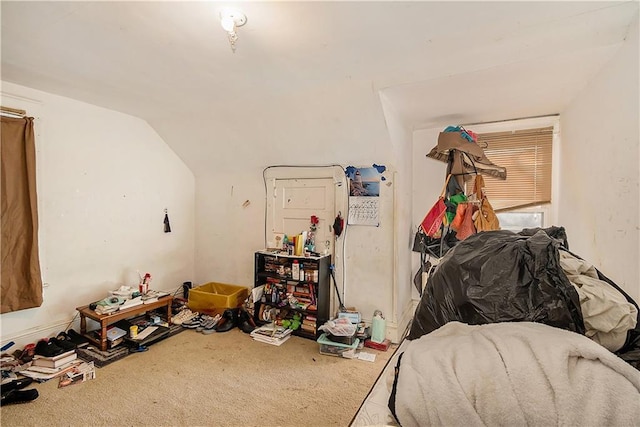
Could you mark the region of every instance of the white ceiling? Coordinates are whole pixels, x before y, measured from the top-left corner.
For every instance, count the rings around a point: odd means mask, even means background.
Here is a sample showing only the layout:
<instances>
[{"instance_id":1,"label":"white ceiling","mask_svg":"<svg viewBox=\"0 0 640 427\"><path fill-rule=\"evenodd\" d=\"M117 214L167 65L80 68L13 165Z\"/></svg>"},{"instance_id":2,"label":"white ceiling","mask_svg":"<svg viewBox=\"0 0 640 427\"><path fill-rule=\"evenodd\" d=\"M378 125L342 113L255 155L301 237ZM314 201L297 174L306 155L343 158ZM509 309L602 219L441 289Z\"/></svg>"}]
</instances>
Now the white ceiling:
<instances>
[{"instance_id":1,"label":"white ceiling","mask_svg":"<svg viewBox=\"0 0 640 427\"><path fill-rule=\"evenodd\" d=\"M231 3L213 2L151 2L143 1L113 2L1 1L2 80L81 100L146 119L191 167L197 165L198 148L176 138L186 118L202 117L200 135L217 130L237 112L249 111L256 117L275 109L281 99L295 99L297 94L365 84L376 93L382 92L408 126L412 129L559 113L619 48L638 13L638 2L239 2L234 4L245 12L249 22L238 30L237 51L233 54L217 17L219 9ZM194 134L193 144L203 144Z\"/></svg>"}]
</instances>

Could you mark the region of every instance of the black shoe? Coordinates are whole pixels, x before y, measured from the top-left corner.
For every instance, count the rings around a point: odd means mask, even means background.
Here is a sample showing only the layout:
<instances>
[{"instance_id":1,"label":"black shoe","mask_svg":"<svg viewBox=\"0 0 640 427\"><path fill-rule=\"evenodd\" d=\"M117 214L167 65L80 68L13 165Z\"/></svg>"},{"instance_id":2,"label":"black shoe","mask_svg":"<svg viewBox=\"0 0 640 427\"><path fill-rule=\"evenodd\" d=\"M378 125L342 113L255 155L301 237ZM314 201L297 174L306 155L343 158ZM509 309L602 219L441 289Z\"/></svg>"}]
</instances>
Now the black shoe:
<instances>
[{"instance_id":1,"label":"black shoe","mask_svg":"<svg viewBox=\"0 0 640 427\"><path fill-rule=\"evenodd\" d=\"M50 338L49 341L52 342L56 345L61 348L66 352L76 349L76 345L72 342L64 339L54 338Z\"/></svg>"},{"instance_id":2,"label":"black shoe","mask_svg":"<svg viewBox=\"0 0 640 427\"><path fill-rule=\"evenodd\" d=\"M222 317L216 326L216 332L226 332L232 329L237 326L238 322L238 309L226 309L222 315Z\"/></svg>"},{"instance_id":3,"label":"black shoe","mask_svg":"<svg viewBox=\"0 0 640 427\"><path fill-rule=\"evenodd\" d=\"M5 393L2 393L0 406L17 403L23 403L31 401L36 399L39 395L37 389L30 389L28 390L12 390Z\"/></svg>"},{"instance_id":4,"label":"black shoe","mask_svg":"<svg viewBox=\"0 0 640 427\"><path fill-rule=\"evenodd\" d=\"M238 328L242 330L245 333L250 333L256 328L255 323L251 317L249 313L243 310L240 310L238 318Z\"/></svg>"},{"instance_id":5,"label":"black shoe","mask_svg":"<svg viewBox=\"0 0 640 427\"><path fill-rule=\"evenodd\" d=\"M10 391L15 390L19 390L24 388L30 385L33 381L33 378L25 378L17 379L8 383L1 385L1 393L4 394Z\"/></svg>"},{"instance_id":6,"label":"black shoe","mask_svg":"<svg viewBox=\"0 0 640 427\"><path fill-rule=\"evenodd\" d=\"M89 340L85 337L73 329L69 329L66 333L66 335L67 339L78 347L85 346L89 344Z\"/></svg>"},{"instance_id":7,"label":"black shoe","mask_svg":"<svg viewBox=\"0 0 640 427\"><path fill-rule=\"evenodd\" d=\"M35 350L35 354L46 357L54 357L66 352L65 350L57 345L53 341L47 340L49 341L41 340L36 345Z\"/></svg>"}]
</instances>

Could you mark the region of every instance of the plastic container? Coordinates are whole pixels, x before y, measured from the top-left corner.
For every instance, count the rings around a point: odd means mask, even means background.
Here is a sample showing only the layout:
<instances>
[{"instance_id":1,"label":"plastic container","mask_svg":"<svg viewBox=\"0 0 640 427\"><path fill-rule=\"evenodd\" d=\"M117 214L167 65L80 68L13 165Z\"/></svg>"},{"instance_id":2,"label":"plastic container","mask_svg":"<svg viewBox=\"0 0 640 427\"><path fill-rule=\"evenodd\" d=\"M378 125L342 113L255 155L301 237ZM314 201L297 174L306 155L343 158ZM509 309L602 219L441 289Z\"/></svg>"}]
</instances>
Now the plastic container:
<instances>
[{"instance_id":1,"label":"plastic container","mask_svg":"<svg viewBox=\"0 0 640 427\"><path fill-rule=\"evenodd\" d=\"M188 306L191 311L215 311L218 309L235 308L241 306L249 295L249 289L244 286L219 283L214 282L210 282L191 289L188 296Z\"/></svg>"},{"instance_id":2,"label":"plastic container","mask_svg":"<svg viewBox=\"0 0 640 427\"><path fill-rule=\"evenodd\" d=\"M357 337L352 344L345 344L334 342L328 339L326 335L323 332L317 340L320 345L320 353L325 355L345 357L350 358L354 356L359 343L359 339Z\"/></svg>"},{"instance_id":3,"label":"plastic container","mask_svg":"<svg viewBox=\"0 0 640 427\"><path fill-rule=\"evenodd\" d=\"M376 310L372 320L372 324L371 341L378 343L384 342L386 335L386 322L380 310Z\"/></svg>"},{"instance_id":4,"label":"plastic container","mask_svg":"<svg viewBox=\"0 0 640 427\"><path fill-rule=\"evenodd\" d=\"M330 320L320 327L319 329L323 331L329 341L342 344L352 345L356 339L357 326L351 323L349 319L345 318L338 318L336 319Z\"/></svg>"},{"instance_id":5,"label":"plastic container","mask_svg":"<svg viewBox=\"0 0 640 427\"><path fill-rule=\"evenodd\" d=\"M326 338L332 342L335 343L339 343L344 344L351 345L355 342L356 338L356 334L354 331L353 335L349 336L344 336L334 335L330 333L326 333Z\"/></svg>"}]
</instances>

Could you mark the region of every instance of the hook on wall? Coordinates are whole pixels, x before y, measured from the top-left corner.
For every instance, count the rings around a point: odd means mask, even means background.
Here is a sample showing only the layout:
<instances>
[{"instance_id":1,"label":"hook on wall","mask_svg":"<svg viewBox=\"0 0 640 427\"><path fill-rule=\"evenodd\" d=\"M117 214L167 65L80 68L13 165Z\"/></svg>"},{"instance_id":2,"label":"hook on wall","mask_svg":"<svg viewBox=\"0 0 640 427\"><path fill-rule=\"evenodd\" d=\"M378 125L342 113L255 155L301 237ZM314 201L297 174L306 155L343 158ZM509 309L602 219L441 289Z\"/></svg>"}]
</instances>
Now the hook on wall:
<instances>
[{"instance_id":1,"label":"hook on wall","mask_svg":"<svg viewBox=\"0 0 640 427\"><path fill-rule=\"evenodd\" d=\"M164 232L167 233L171 232L171 228L168 215L168 210L166 207L164 210L165 215L164 218Z\"/></svg>"}]
</instances>

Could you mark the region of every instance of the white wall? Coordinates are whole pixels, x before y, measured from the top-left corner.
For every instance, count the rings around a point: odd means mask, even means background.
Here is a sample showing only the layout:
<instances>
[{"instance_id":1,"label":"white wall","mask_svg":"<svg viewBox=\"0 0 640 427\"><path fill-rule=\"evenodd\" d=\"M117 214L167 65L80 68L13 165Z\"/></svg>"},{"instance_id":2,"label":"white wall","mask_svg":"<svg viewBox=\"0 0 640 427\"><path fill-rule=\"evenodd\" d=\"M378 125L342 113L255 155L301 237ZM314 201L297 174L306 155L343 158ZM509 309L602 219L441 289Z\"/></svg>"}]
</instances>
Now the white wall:
<instances>
[{"instance_id":1,"label":"white wall","mask_svg":"<svg viewBox=\"0 0 640 427\"><path fill-rule=\"evenodd\" d=\"M394 339L398 340L413 315L412 306L412 266L413 220L413 134L411 129L402 119L396 108L382 91L380 96L393 151L394 159L397 169L394 175L395 186L394 209L395 226L394 231L394 304L392 316L387 318L387 327L390 322L397 330Z\"/></svg>"},{"instance_id":2,"label":"white wall","mask_svg":"<svg viewBox=\"0 0 640 427\"><path fill-rule=\"evenodd\" d=\"M265 247L265 188L261 169L250 172L240 170L236 173L213 174L198 177L196 185L196 262L195 283L218 282L254 287L254 252ZM243 206L247 200L249 205Z\"/></svg>"},{"instance_id":3,"label":"white wall","mask_svg":"<svg viewBox=\"0 0 640 427\"><path fill-rule=\"evenodd\" d=\"M265 206L265 192L262 169L253 173L244 173L215 175L198 178L197 187L196 217L197 227L196 277L197 283L215 281L252 287L254 282L254 252L264 248ZM360 310L364 320L370 321L375 309L381 309L385 315L391 316L395 299L394 292L394 185L392 172L384 172L390 186L381 185L381 223L380 227L360 226L348 226L336 244L344 246L345 267L337 266L338 274L345 271L345 305L354 306ZM339 287L343 282L342 277L337 276ZM251 202L246 206L242 206L247 200ZM342 212L347 224L346 212Z\"/></svg>"},{"instance_id":4,"label":"white wall","mask_svg":"<svg viewBox=\"0 0 640 427\"><path fill-rule=\"evenodd\" d=\"M36 134L40 256L44 287L44 301L41 307L4 314L0 316L3 343L12 340L19 346L64 330L76 313L75 308L106 297L109 291L124 285L137 285L137 270L153 274L151 288L174 291L194 275L194 177L185 165L146 122L134 117L62 97L9 83L3 81L1 104L5 106L24 109L35 118ZM172 233L163 233L164 208L168 209Z\"/></svg>"},{"instance_id":5,"label":"white wall","mask_svg":"<svg viewBox=\"0 0 640 427\"><path fill-rule=\"evenodd\" d=\"M369 167L373 164L385 165L388 186L381 186L382 220L381 227L349 226L345 233L346 305L358 308L365 320L370 320L376 308L389 316L396 311L397 297L394 293L394 282L408 291L410 284L405 282L410 268L401 269L399 279L394 269L395 257L394 246L396 229L408 228L408 219L396 224L394 196L410 190L397 188L397 174L409 174L402 186L411 184L409 168L398 169L398 158L390 137L390 131L396 124L387 124L378 93L370 82L355 81L348 84L328 85L310 93L292 93L273 103L270 110L247 121L247 111L220 125L220 133L213 135L193 135L202 140L202 153L185 152L180 155L197 163L208 162L210 173L197 176L196 203L196 282L215 281L253 286L253 252L264 247L265 190L262 172L265 167L275 165L295 165L299 166L330 165ZM216 163L217 156L205 154L210 150L219 151L224 158L237 158L235 162ZM400 230L399 246L407 245L408 231ZM405 194L402 209L408 211ZM251 201L247 207L241 205L247 200ZM210 117L214 122L221 118Z\"/></svg>"},{"instance_id":6,"label":"white wall","mask_svg":"<svg viewBox=\"0 0 640 427\"><path fill-rule=\"evenodd\" d=\"M639 62L638 21L637 17L624 44L615 56L561 114L561 167L559 207L559 224L565 225L571 250L594 265L603 273L619 285L636 301L640 301L640 218L639 201L640 197L639 180L640 176L639 131Z\"/></svg>"}]
</instances>

